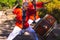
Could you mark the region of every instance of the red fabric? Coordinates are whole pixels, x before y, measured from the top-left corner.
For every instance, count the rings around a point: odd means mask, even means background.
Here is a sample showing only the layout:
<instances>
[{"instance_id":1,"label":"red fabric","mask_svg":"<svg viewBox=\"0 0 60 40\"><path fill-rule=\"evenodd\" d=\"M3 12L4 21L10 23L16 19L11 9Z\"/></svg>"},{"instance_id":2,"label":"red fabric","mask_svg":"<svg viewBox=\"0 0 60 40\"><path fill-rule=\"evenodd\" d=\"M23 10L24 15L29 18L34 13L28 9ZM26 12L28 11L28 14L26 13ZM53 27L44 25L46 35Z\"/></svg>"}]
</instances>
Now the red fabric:
<instances>
[{"instance_id":1,"label":"red fabric","mask_svg":"<svg viewBox=\"0 0 60 40\"><path fill-rule=\"evenodd\" d=\"M33 5L30 1L28 4L28 7L31 9L33 9L34 6Z\"/></svg>"},{"instance_id":2,"label":"red fabric","mask_svg":"<svg viewBox=\"0 0 60 40\"><path fill-rule=\"evenodd\" d=\"M36 13L36 19L40 18L39 14L38 16L38 11L37 13L35 9L34 10L34 6L30 1L29 3L28 9L27 12L28 16L29 14L29 19L35 20L34 19L34 14ZM36 5L37 9L39 6L41 8L43 3L39 2L37 2Z\"/></svg>"},{"instance_id":3,"label":"red fabric","mask_svg":"<svg viewBox=\"0 0 60 40\"><path fill-rule=\"evenodd\" d=\"M35 14L36 12L36 10L35 9L31 9L29 8L26 13L30 16L31 15Z\"/></svg>"},{"instance_id":4,"label":"red fabric","mask_svg":"<svg viewBox=\"0 0 60 40\"><path fill-rule=\"evenodd\" d=\"M36 4L36 8L42 8L44 3L42 2L37 2ZM29 3L29 8L32 9L34 8L34 6L30 1Z\"/></svg>"},{"instance_id":5,"label":"red fabric","mask_svg":"<svg viewBox=\"0 0 60 40\"><path fill-rule=\"evenodd\" d=\"M16 10L15 8L13 12L16 16L16 20L18 20L22 21L22 10L20 8L16 8Z\"/></svg>"},{"instance_id":6,"label":"red fabric","mask_svg":"<svg viewBox=\"0 0 60 40\"><path fill-rule=\"evenodd\" d=\"M44 3L42 2L37 2L36 5L37 8L42 8Z\"/></svg>"},{"instance_id":7,"label":"red fabric","mask_svg":"<svg viewBox=\"0 0 60 40\"><path fill-rule=\"evenodd\" d=\"M23 28L25 29L29 27L29 24L27 23L25 23Z\"/></svg>"},{"instance_id":8,"label":"red fabric","mask_svg":"<svg viewBox=\"0 0 60 40\"><path fill-rule=\"evenodd\" d=\"M22 19L22 9L18 8L17 8L15 9L14 9L13 13L16 14L16 26L21 27L19 28L23 28ZM28 18L28 14L25 19L25 20L24 24L25 22L24 28L25 28L29 27L28 22L27 24Z\"/></svg>"}]
</instances>

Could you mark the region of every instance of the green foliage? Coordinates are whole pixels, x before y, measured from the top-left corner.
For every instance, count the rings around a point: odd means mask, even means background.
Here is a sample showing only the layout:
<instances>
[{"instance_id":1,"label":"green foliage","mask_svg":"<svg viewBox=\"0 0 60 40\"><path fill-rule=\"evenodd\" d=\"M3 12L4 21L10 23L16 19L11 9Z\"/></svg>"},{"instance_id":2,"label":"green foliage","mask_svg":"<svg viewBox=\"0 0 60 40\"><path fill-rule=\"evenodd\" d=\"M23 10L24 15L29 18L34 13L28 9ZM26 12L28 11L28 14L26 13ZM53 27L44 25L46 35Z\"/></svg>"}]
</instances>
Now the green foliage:
<instances>
[{"instance_id":1,"label":"green foliage","mask_svg":"<svg viewBox=\"0 0 60 40\"><path fill-rule=\"evenodd\" d=\"M42 11L44 10L41 11L40 9L40 14L39 12L40 17L44 17L45 15L45 14L49 13L47 14L52 14L56 19L59 24L60 22L60 17L59 19L60 15L60 0L53 0L49 3L44 5L46 9L47 10ZM38 0L44 2L50 1L48 0Z\"/></svg>"},{"instance_id":2,"label":"green foliage","mask_svg":"<svg viewBox=\"0 0 60 40\"><path fill-rule=\"evenodd\" d=\"M39 15L42 19L48 12L48 10L43 8L39 10Z\"/></svg>"},{"instance_id":3,"label":"green foliage","mask_svg":"<svg viewBox=\"0 0 60 40\"><path fill-rule=\"evenodd\" d=\"M16 0L0 0L0 3L1 7L0 8L3 7L7 7L12 8L15 4ZM22 5L22 0L20 0L19 1Z\"/></svg>"},{"instance_id":4,"label":"green foliage","mask_svg":"<svg viewBox=\"0 0 60 40\"><path fill-rule=\"evenodd\" d=\"M60 9L57 9L55 8L53 9L51 14L55 17L58 23L60 23Z\"/></svg>"}]
</instances>

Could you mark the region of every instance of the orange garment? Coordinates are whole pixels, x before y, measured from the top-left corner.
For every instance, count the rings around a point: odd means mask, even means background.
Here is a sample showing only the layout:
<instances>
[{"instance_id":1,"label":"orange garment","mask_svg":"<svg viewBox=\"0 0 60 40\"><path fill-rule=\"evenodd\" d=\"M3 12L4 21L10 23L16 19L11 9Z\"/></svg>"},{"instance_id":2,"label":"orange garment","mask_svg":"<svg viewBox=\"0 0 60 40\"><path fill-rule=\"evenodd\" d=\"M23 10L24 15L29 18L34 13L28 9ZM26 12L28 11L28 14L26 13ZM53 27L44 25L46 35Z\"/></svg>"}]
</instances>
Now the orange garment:
<instances>
[{"instance_id":1,"label":"orange garment","mask_svg":"<svg viewBox=\"0 0 60 40\"><path fill-rule=\"evenodd\" d=\"M21 27L19 28L23 28L22 19L22 9L18 8L17 8L15 9L14 9L13 13L16 14L16 26ZM28 21L28 16L26 16L24 24L24 28L26 28L30 25L26 22Z\"/></svg>"},{"instance_id":2,"label":"orange garment","mask_svg":"<svg viewBox=\"0 0 60 40\"><path fill-rule=\"evenodd\" d=\"M36 8L42 8L44 3L42 2L36 2ZM32 2L27 3L29 4L29 8L33 9L34 8L34 4L33 6Z\"/></svg>"},{"instance_id":3,"label":"orange garment","mask_svg":"<svg viewBox=\"0 0 60 40\"><path fill-rule=\"evenodd\" d=\"M28 12L30 16L29 15L29 19L35 20L33 19L35 19L34 16L35 12L36 14L36 19L40 18L40 16L39 16L37 11L34 9L34 5L30 2L27 4L29 4L28 6L29 10L28 8L29 12ZM37 2L36 4L36 8L42 8L43 6L43 2Z\"/></svg>"},{"instance_id":4,"label":"orange garment","mask_svg":"<svg viewBox=\"0 0 60 40\"><path fill-rule=\"evenodd\" d=\"M35 18L34 19L34 14L32 14L31 16L30 14L30 19L34 20ZM38 11L36 14L36 19L40 18L38 15Z\"/></svg>"},{"instance_id":5,"label":"orange garment","mask_svg":"<svg viewBox=\"0 0 60 40\"><path fill-rule=\"evenodd\" d=\"M35 19L34 16L35 12L36 14L36 19L40 18L38 14L38 11L37 13L35 9L31 9L29 8L26 13L29 15L29 19L35 20L33 19Z\"/></svg>"}]
</instances>

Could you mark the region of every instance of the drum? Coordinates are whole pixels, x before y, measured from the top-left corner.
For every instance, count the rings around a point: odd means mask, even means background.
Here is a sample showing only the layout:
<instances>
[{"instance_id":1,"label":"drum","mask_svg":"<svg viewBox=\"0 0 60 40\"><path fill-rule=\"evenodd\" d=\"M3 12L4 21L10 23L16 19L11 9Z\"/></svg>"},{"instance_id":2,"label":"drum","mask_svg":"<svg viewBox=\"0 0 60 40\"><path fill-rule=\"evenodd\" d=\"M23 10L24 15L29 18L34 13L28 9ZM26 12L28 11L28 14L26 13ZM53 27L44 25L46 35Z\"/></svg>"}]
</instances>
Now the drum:
<instances>
[{"instance_id":1,"label":"drum","mask_svg":"<svg viewBox=\"0 0 60 40\"><path fill-rule=\"evenodd\" d=\"M34 29L38 35L42 36L46 35L53 29L53 25L56 20L55 19L53 16L47 14L42 20L38 21L39 22L35 25ZM48 33L48 31L49 31L49 32Z\"/></svg>"},{"instance_id":2,"label":"drum","mask_svg":"<svg viewBox=\"0 0 60 40\"><path fill-rule=\"evenodd\" d=\"M51 24L49 25L53 25L56 20L54 17L49 14L46 14L44 18L42 18L46 20Z\"/></svg>"}]
</instances>

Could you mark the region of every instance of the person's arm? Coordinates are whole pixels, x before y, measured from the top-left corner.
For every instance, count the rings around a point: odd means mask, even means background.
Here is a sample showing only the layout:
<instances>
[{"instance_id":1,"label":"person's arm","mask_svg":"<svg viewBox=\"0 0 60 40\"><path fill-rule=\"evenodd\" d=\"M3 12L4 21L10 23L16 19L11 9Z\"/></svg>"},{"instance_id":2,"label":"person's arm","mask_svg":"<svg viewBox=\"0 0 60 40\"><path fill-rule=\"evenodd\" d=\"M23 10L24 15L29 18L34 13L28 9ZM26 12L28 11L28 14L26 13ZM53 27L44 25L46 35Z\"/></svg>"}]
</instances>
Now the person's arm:
<instances>
[{"instance_id":1,"label":"person's arm","mask_svg":"<svg viewBox=\"0 0 60 40\"><path fill-rule=\"evenodd\" d=\"M44 7L44 2L37 2L36 4L36 8L40 8Z\"/></svg>"},{"instance_id":2,"label":"person's arm","mask_svg":"<svg viewBox=\"0 0 60 40\"><path fill-rule=\"evenodd\" d=\"M49 2L37 2L36 5L37 8L41 8L45 6L43 5L50 3L52 1L47 1Z\"/></svg>"}]
</instances>

